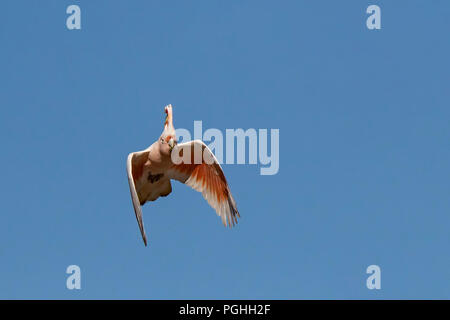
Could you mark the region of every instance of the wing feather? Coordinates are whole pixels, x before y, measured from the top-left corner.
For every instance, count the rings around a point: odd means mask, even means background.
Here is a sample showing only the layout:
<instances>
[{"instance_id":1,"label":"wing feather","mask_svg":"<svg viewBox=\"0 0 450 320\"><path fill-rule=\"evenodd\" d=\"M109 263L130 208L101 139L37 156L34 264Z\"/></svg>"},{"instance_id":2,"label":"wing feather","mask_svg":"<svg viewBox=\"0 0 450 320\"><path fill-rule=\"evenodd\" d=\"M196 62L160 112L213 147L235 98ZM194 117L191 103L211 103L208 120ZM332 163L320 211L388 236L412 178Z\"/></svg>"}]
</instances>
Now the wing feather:
<instances>
[{"instance_id":1,"label":"wing feather","mask_svg":"<svg viewBox=\"0 0 450 320\"><path fill-rule=\"evenodd\" d=\"M200 140L195 140L189 142L178 144L172 152L176 152L181 156L186 152L190 152L190 163L183 162L179 164L174 164L168 171L168 176L172 179L177 180L189 186L195 190L202 193L202 195L209 204L221 218L224 225L232 227L237 223L237 219L240 215L237 209L236 203L233 197L222 169L219 163L209 148ZM202 162L198 164L194 163L194 153L196 149L202 151ZM206 157L210 157L213 161L204 162Z\"/></svg>"},{"instance_id":2,"label":"wing feather","mask_svg":"<svg viewBox=\"0 0 450 320\"><path fill-rule=\"evenodd\" d=\"M127 160L127 171L128 179L132 201L136 217L139 227L145 246L147 246L147 239L144 228L142 216L142 212L139 198L136 190L135 181L137 181L142 173L142 169L138 168L143 166L136 166L136 159L141 158L144 156L148 155L148 152L144 151L141 152L129 153Z\"/></svg>"}]
</instances>

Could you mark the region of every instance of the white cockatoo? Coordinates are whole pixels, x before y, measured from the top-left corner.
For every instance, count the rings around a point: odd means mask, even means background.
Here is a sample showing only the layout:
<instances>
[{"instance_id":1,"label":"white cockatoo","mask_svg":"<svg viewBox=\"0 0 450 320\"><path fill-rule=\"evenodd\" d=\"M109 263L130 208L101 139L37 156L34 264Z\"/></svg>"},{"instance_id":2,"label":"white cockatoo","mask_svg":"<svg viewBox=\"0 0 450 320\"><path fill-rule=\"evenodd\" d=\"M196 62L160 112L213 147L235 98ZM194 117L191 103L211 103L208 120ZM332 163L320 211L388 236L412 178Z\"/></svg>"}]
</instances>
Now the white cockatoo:
<instances>
[{"instance_id":1,"label":"white cockatoo","mask_svg":"<svg viewBox=\"0 0 450 320\"><path fill-rule=\"evenodd\" d=\"M172 192L171 179L177 180L200 192L221 218L224 225L232 227L237 223L237 218L240 216L221 167L211 150L200 140L196 140L178 144L173 123L172 105L167 105L165 109L166 117L163 131L158 140L145 150L129 153L127 160L127 174L133 206L144 244L148 245L143 223L141 206L148 201L154 201L161 196L167 196Z\"/></svg>"}]
</instances>

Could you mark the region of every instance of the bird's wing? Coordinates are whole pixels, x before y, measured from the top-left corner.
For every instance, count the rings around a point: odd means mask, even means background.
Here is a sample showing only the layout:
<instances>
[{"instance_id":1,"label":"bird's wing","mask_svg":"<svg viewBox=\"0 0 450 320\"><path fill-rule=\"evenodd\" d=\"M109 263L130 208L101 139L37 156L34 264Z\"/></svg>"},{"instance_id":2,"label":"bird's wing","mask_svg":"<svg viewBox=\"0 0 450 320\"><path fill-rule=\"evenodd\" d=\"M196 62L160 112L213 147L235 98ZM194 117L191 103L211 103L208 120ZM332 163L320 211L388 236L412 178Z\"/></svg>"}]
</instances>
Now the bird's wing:
<instances>
[{"instance_id":1,"label":"bird's wing","mask_svg":"<svg viewBox=\"0 0 450 320\"><path fill-rule=\"evenodd\" d=\"M235 201L232 195L221 167L211 150L200 140L197 140L179 144L174 148L172 152L176 152L181 158L188 159L190 154L190 160L175 164L167 171L169 178L177 180L202 193L203 196L214 209L221 218L224 225L233 226L237 223L237 218L240 217Z\"/></svg>"},{"instance_id":2,"label":"bird's wing","mask_svg":"<svg viewBox=\"0 0 450 320\"><path fill-rule=\"evenodd\" d=\"M128 179L132 201L136 217L140 230L143 240L145 245L147 245L147 240L143 224L142 216L141 203L136 190L136 182L143 173L143 166L146 161L148 157L148 151L146 150L144 151L136 152L128 154L127 163L127 171Z\"/></svg>"}]
</instances>

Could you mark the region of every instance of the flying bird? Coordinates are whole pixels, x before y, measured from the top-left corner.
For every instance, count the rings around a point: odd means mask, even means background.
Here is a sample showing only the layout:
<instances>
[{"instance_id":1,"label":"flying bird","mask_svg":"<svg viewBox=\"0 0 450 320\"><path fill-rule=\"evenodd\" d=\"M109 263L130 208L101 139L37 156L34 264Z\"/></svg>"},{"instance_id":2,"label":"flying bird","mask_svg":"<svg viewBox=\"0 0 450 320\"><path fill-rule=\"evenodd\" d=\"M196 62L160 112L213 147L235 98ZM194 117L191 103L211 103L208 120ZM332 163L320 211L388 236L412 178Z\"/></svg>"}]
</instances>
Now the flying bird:
<instances>
[{"instance_id":1,"label":"flying bird","mask_svg":"<svg viewBox=\"0 0 450 320\"><path fill-rule=\"evenodd\" d=\"M154 201L160 197L167 197L172 192L171 180L176 180L191 187L202 194L205 199L221 218L224 225L231 227L237 223L237 219L240 215L224 174L222 168L212 152L201 140L195 140L178 144L173 123L172 105L166 105L165 110L166 117L162 134L151 146L144 150L130 153L127 159L127 173L132 201L136 217L144 243L147 247L147 239L143 223L141 206L150 201Z\"/></svg>"}]
</instances>

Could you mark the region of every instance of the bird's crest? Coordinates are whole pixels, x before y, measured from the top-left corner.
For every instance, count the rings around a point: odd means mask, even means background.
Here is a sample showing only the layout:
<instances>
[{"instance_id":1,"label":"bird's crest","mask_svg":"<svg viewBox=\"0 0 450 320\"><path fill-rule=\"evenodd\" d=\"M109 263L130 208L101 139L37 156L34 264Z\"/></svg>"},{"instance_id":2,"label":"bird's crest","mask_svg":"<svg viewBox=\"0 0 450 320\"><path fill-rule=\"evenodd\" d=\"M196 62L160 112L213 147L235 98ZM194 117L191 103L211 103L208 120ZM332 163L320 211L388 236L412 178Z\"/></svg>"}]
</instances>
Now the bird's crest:
<instances>
[{"instance_id":1,"label":"bird's crest","mask_svg":"<svg viewBox=\"0 0 450 320\"><path fill-rule=\"evenodd\" d=\"M173 126L172 121L172 105L170 104L166 106L165 109L166 116L164 126L167 127L171 125Z\"/></svg>"}]
</instances>

